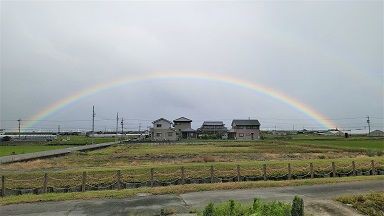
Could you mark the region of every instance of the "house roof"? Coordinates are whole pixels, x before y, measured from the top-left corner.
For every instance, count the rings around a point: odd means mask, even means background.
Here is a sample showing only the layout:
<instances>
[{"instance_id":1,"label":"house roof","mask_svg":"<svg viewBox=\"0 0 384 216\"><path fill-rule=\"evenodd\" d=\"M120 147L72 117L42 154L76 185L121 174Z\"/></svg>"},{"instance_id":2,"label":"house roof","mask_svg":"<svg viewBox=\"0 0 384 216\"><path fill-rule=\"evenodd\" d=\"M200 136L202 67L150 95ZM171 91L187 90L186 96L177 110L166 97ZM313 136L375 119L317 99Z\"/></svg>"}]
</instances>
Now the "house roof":
<instances>
[{"instance_id":1,"label":"house roof","mask_svg":"<svg viewBox=\"0 0 384 216\"><path fill-rule=\"evenodd\" d=\"M255 126L260 126L260 122L258 120L254 119L247 119L243 120L239 119L236 120L237 119L233 120L231 125L233 126L235 125L248 126L252 126L257 125Z\"/></svg>"},{"instance_id":2,"label":"house roof","mask_svg":"<svg viewBox=\"0 0 384 216\"><path fill-rule=\"evenodd\" d=\"M204 121L203 124L203 126L219 126L224 125L223 121Z\"/></svg>"},{"instance_id":3,"label":"house roof","mask_svg":"<svg viewBox=\"0 0 384 216\"><path fill-rule=\"evenodd\" d=\"M162 120L167 122L171 124L172 124L172 122L164 118L159 118L161 119L158 119L152 122L154 124L157 122L162 121Z\"/></svg>"},{"instance_id":4,"label":"house roof","mask_svg":"<svg viewBox=\"0 0 384 216\"><path fill-rule=\"evenodd\" d=\"M182 129L181 132L195 132L195 130L193 129Z\"/></svg>"},{"instance_id":5,"label":"house roof","mask_svg":"<svg viewBox=\"0 0 384 216\"><path fill-rule=\"evenodd\" d=\"M172 121L175 122L191 122L193 121L185 117L181 117Z\"/></svg>"}]
</instances>

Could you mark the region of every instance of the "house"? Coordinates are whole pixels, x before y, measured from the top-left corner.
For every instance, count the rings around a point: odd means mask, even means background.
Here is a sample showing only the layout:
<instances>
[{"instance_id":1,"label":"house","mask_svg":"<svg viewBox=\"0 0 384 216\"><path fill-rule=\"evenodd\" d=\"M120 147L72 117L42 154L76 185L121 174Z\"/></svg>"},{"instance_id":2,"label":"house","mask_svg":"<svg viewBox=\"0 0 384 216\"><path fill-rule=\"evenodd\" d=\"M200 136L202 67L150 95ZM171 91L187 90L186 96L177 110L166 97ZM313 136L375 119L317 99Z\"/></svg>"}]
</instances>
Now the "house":
<instances>
[{"instance_id":1,"label":"house","mask_svg":"<svg viewBox=\"0 0 384 216\"><path fill-rule=\"evenodd\" d=\"M238 140L255 140L260 139L260 123L258 120L254 119L248 119L244 120L238 119L237 120L233 120L231 124L232 128L230 132L230 137L235 139Z\"/></svg>"},{"instance_id":2,"label":"house","mask_svg":"<svg viewBox=\"0 0 384 216\"><path fill-rule=\"evenodd\" d=\"M383 137L384 136L384 132L380 130L375 130L371 132L370 131L369 136L376 137Z\"/></svg>"},{"instance_id":3,"label":"house","mask_svg":"<svg viewBox=\"0 0 384 216\"><path fill-rule=\"evenodd\" d=\"M198 133L204 135L214 135L222 137L227 135L228 130L225 126L225 124L221 121L204 121L202 125L198 130Z\"/></svg>"},{"instance_id":4,"label":"house","mask_svg":"<svg viewBox=\"0 0 384 216\"><path fill-rule=\"evenodd\" d=\"M189 119L184 117L179 117L181 118L176 119L173 121L174 125L174 128L179 139L197 138L196 137L196 131L191 128L191 123L193 121Z\"/></svg>"},{"instance_id":5,"label":"house","mask_svg":"<svg viewBox=\"0 0 384 216\"><path fill-rule=\"evenodd\" d=\"M172 127L172 122L166 119L162 118L158 119L153 122L153 126L150 131L151 136L151 140L156 141L175 141L178 139L176 134L176 130L173 128Z\"/></svg>"}]
</instances>

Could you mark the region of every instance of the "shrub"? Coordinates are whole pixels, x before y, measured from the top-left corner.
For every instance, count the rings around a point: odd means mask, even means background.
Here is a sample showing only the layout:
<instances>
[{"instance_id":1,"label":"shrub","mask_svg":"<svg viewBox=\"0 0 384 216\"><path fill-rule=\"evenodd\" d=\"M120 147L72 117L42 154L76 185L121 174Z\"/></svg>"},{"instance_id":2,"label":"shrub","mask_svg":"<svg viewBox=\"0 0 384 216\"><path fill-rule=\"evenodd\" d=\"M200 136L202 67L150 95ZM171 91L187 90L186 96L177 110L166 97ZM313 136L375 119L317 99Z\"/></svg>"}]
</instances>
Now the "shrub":
<instances>
[{"instance_id":1,"label":"shrub","mask_svg":"<svg viewBox=\"0 0 384 216\"><path fill-rule=\"evenodd\" d=\"M279 202L264 202L260 200L255 198L252 206L244 205L239 202L233 200L215 205L212 203L208 204L205 208L202 215L205 216L290 216L290 205Z\"/></svg>"},{"instance_id":2,"label":"shrub","mask_svg":"<svg viewBox=\"0 0 384 216\"><path fill-rule=\"evenodd\" d=\"M295 196L293 200L292 206L291 213L292 216L304 216L304 204L303 199L297 196Z\"/></svg>"},{"instance_id":3,"label":"shrub","mask_svg":"<svg viewBox=\"0 0 384 216\"><path fill-rule=\"evenodd\" d=\"M0 140L6 142L7 142L12 140L13 139L9 136L5 136Z\"/></svg>"},{"instance_id":4,"label":"shrub","mask_svg":"<svg viewBox=\"0 0 384 216\"><path fill-rule=\"evenodd\" d=\"M203 216L214 216L214 205L213 203L209 203L205 208L203 212Z\"/></svg>"}]
</instances>

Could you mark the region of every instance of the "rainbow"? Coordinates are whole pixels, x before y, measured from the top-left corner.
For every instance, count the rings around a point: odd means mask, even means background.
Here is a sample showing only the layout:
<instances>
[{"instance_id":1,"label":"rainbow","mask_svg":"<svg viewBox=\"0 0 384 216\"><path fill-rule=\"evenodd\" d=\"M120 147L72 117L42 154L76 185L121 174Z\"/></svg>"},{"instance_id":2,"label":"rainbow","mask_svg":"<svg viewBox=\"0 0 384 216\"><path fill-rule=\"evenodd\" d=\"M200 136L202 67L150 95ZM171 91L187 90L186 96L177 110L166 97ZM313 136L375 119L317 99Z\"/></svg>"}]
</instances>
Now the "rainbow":
<instances>
[{"instance_id":1,"label":"rainbow","mask_svg":"<svg viewBox=\"0 0 384 216\"><path fill-rule=\"evenodd\" d=\"M143 81L163 79L170 79L174 78L179 79L196 79L220 82L236 86L258 92L271 97L285 103L298 110L310 117L326 128L336 128L335 124L328 118L309 106L283 93L271 88L245 80L242 80L231 76L219 74L190 72L186 73L171 73L167 72L165 73L153 73L148 75L132 76L125 77L97 84L87 88L85 88L69 96L56 101L43 109L31 117L29 123L25 125L25 128L33 127L36 122L43 120L52 114L79 100L86 97L108 89L125 85L132 83Z\"/></svg>"}]
</instances>

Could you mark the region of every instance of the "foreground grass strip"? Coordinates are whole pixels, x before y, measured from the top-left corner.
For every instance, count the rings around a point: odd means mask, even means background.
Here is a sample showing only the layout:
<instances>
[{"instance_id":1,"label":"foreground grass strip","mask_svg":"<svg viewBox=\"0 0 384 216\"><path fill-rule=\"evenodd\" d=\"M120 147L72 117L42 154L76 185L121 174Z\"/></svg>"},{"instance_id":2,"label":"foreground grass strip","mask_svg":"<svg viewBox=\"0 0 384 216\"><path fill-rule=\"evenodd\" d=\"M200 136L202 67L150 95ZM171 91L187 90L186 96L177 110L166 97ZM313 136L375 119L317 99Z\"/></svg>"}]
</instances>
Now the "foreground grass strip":
<instances>
[{"instance_id":1,"label":"foreground grass strip","mask_svg":"<svg viewBox=\"0 0 384 216\"><path fill-rule=\"evenodd\" d=\"M351 195L338 197L336 200L345 204L348 204L354 206L352 207L363 213L370 216L384 216L384 192L372 192L367 194Z\"/></svg>"},{"instance_id":2,"label":"foreground grass strip","mask_svg":"<svg viewBox=\"0 0 384 216\"><path fill-rule=\"evenodd\" d=\"M46 201L82 200L109 198L125 198L134 196L140 193L148 193L156 195L165 194L180 194L190 192L216 190L223 190L244 189L257 188L272 187L295 186L305 185L328 184L347 182L351 182L373 180L384 180L384 176L359 176L355 177L333 178L309 179L295 180L273 181L240 182L219 183L211 184L200 184L178 185L162 187L129 189L117 190L89 191L83 192L61 193L52 193L37 195L30 194L14 196L9 196L0 198L0 205L5 205L21 203L26 203Z\"/></svg>"}]
</instances>

